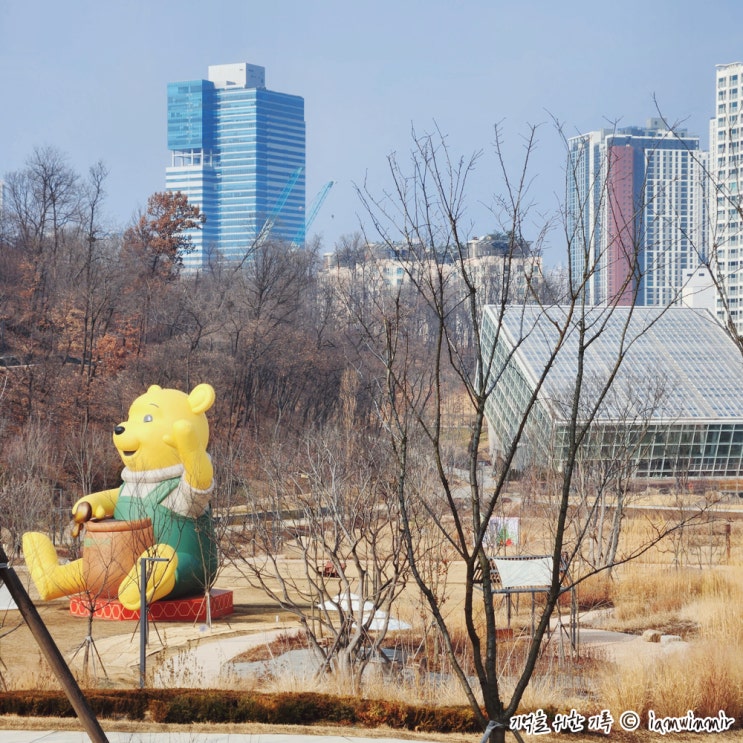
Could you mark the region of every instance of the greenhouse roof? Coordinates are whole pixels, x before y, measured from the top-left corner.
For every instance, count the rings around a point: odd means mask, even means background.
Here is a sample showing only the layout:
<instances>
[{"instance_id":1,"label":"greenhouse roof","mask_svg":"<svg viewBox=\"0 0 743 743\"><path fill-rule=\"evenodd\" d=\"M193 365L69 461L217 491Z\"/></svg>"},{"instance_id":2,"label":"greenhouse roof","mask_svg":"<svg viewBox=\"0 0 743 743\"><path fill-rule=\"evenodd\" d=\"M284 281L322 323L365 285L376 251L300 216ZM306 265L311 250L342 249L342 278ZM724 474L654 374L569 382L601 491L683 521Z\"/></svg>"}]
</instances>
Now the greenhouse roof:
<instances>
[{"instance_id":1,"label":"greenhouse roof","mask_svg":"<svg viewBox=\"0 0 743 743\"><path fill-rule=\"evenodd\" d=\"M605 421L635 419L674 421L694 421L743 420L743 357L737 346L709 312L685 308L627 307L597 306L585 310L586 341L584 385L581 400L582 411L588 410L608 379L621 353L623 357L615 380L601 407L598 418ZM514 359L531 386L536 384L559 341L560 331L568 323L570 308L564 306L514 305L506 309L503 319L502 337L514 351ZM579 339L579 324L574 316L569 323L569 330L540 391L540 398L558 419L566 415L576 380ZM485 308L491 322L497 324L499 307L489 306Z\"/></svg>"}]
</instances>

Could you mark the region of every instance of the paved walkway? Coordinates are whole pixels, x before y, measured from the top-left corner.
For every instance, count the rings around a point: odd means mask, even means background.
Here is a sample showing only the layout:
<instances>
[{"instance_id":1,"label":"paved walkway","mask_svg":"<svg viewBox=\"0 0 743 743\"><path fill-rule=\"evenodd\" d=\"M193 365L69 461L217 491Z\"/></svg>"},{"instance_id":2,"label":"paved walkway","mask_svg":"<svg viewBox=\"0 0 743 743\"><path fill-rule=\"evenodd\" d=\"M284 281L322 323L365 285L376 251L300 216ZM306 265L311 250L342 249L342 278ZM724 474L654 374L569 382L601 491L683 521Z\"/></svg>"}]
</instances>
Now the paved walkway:
<instances>
[{"instance_id":1,"label":"paved walkway","mask_svg":"<svg viewBox=\"0 0 743 743\"><path fill-rule=\"evenodd\" d=\"M160 628L157 632L151 625L147 653L147 667L154 675L151 682L154 686L183 687L204 687L216 685L225 672L224 665L235 657L252 648L267 645L282 635L297 633L298 629L293 627L279 627L275 625L237 622L230 625L216 624L210 629L204 626L196 628L190 624ZM140 638L138 632L133 635L129 633L96 640L96 646L104 667L109 674L114 676L120 673L138 674L140 655ZM169 650L167 659L154 657Z\"/></svg>"}]
</instances>

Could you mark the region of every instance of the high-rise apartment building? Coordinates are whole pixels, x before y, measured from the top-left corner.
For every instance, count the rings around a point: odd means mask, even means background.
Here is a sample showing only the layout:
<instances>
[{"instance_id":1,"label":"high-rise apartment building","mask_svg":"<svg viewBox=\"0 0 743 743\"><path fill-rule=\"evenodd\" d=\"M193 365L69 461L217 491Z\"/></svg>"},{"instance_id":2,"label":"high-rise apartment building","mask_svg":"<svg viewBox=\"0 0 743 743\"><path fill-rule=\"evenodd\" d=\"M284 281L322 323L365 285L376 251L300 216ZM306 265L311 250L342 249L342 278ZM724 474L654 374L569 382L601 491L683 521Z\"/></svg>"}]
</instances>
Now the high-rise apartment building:
<instances>
[{"instance_id":1,"label":"high-rise apartment building","mask_svg":"<svg viewBox=\"0 0 743 743\"><path fill-rule=\"evenodd\" d=\"M305 129L303 98L265 89L265 68L256 65L237 63L208 67L208 79L167 84L168 146L171 153L171 164L166 170L167 191L180 191L186 194L190 203L198 205L206 217L204 229L190 234L194 250L184 258L184 267L196 270L211 260L237 261L244 258L257 239L268 237L290 242L303 233L305 214Z\"/></svg>"},{"instance_id":2,"label":"high-rise apartment building","mask_svg":"<svg viewBox=\"0 0 743 743\"><path fill-rule=\"evenodd\" d=\"M679 301L686 271L697 266L705 245L704 216L704 153L700 151L699 138L681 130L671 131L658 119L651 119L647 126L595 131L568 139L567 222L573 285L578 288L584 281L587 300L591 304L604 304L664 306Z\"/></svg>"},{"instance_id":3,"label":"high-rise apartment building","mask_svg":"<svg viewBox=\"0 0 743 743\"><path fill-rule=\"evenodd\" d=\"M709 171L716 190L710 194L710 230L708 241L713 271L718 276L717 317L725 326L732 322L739 334L743 334L743 245L743 220L741 216L741 178L739 166L743 143L743 62L729 63L716 66L716 113L710 122L710 158Z\"/></svg>"}]
</instances>

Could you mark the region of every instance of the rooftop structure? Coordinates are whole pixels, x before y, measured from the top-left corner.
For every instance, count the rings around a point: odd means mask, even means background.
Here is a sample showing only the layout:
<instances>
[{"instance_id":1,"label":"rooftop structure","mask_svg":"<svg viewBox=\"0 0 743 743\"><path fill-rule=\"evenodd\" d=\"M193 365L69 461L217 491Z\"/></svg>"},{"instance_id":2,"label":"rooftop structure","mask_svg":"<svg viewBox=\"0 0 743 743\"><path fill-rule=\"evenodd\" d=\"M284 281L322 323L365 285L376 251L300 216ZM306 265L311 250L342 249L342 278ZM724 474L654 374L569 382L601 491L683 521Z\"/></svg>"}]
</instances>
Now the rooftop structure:
<instances>
[{"instance_id":1,"label":"rooftop structure","mask_svg":"<svg viewBox=\"0 0 743 743\"><path fill-rule=\"evenodd\" d=\"M587 311L586 322L596 338L586 349L578 417L586 421L621 352L625 353L618 372L591 425L582 456L594 460L630 459L636 477L739 477L743 470L743 360L738 349L710 312L683 308L593 307ZM532 396L558 342L557 325L566 325L567 309L556 305L547 309L532 305L507 307L498 333L498 307L486 306L483 319L483 341L486 355L495 345L493 379L497 380L486 410L494 456L508 448ZM573 325L545 377L518 452L520 467L534 463L559 467L565 456L567 425L577 375L578 327Z\"/></svg>"}]
</instances>

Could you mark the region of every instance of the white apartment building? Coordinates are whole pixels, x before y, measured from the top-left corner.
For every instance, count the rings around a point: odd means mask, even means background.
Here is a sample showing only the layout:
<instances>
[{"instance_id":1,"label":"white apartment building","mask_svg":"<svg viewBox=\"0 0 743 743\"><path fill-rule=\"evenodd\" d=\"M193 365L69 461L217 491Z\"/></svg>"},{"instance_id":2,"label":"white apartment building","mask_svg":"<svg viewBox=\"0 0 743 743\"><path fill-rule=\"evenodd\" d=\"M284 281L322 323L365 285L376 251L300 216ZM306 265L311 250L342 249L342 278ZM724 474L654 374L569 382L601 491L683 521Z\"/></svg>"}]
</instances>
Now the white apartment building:
<instances>
[{"instance_id":1,"label":"white apartment building","mask_svg":"<svg viewBox=\"0 0 743 743\"><path fill-rule=\"evenodd\" d=\"M710 189L710 218L708 243L712 265L718 276L718 282L725 296L718 296L716 310L718 319L724 326L731 320L739 334L743 333L743 281L742 262L743 239L741 211L739 158L743 144L743 124L741 117L743 102L743 62L716 65L716 115L710 120L710 160L709 169L715 189ZM728 306L729 317L726 316L725 300Z\"/></svg>"}]
</instances>

